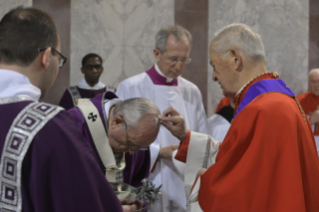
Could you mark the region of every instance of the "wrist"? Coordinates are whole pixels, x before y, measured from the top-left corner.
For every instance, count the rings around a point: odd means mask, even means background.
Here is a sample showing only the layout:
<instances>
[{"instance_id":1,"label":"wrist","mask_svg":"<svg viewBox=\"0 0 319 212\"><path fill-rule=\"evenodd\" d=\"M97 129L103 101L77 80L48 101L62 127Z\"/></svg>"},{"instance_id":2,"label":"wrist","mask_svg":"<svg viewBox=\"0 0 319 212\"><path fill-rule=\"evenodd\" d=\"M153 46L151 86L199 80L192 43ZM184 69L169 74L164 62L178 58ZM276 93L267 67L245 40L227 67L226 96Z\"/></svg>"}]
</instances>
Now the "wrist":
<instances>
[{"instance_id":1,"label":"wrist","mask_svg":"<svg viewBox=\"0 0 319 212\"><path fill-rule=\"evenodd\" d=\"M190 135L191 131L189 130L185 131L186 132L182 135L184 136L181 136L180 141L183 142L186 138L190 137Z\"/></svg>"}]
</instances>

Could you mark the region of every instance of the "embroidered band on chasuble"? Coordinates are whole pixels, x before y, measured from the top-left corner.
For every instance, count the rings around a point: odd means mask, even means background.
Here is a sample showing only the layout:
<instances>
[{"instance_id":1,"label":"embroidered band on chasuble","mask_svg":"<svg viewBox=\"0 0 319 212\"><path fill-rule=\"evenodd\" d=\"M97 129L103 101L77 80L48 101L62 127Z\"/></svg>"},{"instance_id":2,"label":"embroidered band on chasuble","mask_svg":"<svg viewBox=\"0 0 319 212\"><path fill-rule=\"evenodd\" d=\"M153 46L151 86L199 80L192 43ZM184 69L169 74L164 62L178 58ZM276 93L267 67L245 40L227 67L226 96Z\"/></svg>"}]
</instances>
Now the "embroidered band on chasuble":
<instances>
[{"instance_id":1,"label":"embroidered band on chasuble","mask_svg":"<svg viewBox=\"0 0 319 212\"><path fill-rule=\"evenodd\" d=\"M25 107L17 116L14 120L6 137L1 157L0 168L1 172L0 179L0 212L6 212L13 211L18 212L22 211L22 199L21 184L22 166L23 160L34 137L43 127L47 122L63 109L59 107L44 103L34 102ZM0 99L0 104L4 102ZM10 102L15 102L14 100ZM14 97L13 99L18 97Z\"/></svg>"},{"instance_id":2,"label":"embroidered band on chasuble","mask_svg":"<svg viewBox=\"0 0 319 212\"><path fill-rule=\"evenodd\" d=\"M76 86L70 86L68 89L69 92L72 98L73 104L75 106L77 106L78 102L78 99L82 98L81 97L80 93Z\"/></svg>"},{"instance_id":3,"label":"embroidered band on chasuble","mask_svg":"<svg viewBox=\"0 0 319 212\"><path fill-rule=\"evenodd\" d=\"M125 160L125 153L119 155L114 155L113 151L109 143L108 137L105 130L102 120L98 110L92 102L88 99L79 99L77 107L83 116L86 122L93 141L102 162L105 167L105 176L109 182L123 182L124 180L123 175L123 171L126 165ZM118 158L114 157L118 156ZM102 106L103 109L103 103ZM106 123L107 125L107 120Z\"/></svg>"}]
</instances>

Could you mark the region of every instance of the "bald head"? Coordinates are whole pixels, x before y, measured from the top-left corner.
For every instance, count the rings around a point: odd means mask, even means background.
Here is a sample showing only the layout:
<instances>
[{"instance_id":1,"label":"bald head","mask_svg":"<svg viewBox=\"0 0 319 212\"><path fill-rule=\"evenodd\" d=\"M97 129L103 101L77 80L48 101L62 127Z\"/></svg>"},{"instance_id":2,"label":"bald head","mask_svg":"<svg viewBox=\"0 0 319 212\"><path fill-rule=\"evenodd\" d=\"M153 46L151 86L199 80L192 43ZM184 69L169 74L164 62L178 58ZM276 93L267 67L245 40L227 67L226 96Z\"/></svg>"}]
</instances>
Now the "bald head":
<instances>
[{"instance_id":1,"label":"bald head","mask_svg":"<svg viewBox=\"0 0 319 212\"><path fill-rule=\"evenodd\" d=\"M308 82L310 90L315 96L319 96L319 68L315 69L312 69L309 73L309 75Z\"/></svg>"}]
</instances>

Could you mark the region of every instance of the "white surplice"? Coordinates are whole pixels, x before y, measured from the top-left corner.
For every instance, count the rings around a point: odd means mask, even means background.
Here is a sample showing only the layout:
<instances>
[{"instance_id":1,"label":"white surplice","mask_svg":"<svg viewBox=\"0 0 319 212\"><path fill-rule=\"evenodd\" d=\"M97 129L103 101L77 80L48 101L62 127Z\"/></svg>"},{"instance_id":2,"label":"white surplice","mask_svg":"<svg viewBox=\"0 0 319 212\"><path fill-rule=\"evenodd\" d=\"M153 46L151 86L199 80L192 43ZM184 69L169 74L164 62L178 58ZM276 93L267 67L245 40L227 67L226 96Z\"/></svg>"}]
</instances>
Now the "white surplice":
<instances>
[{"instance_id":1,"label":"white surplice","mask_svg":"<svg viewBox=\"0 0 319 212\"><path fill-rule=\"evenodd\" d=\"M184 117L187 128L193 131L207 133L207 119L202 102L202 96L197 86L181 77L178 77L178 86L155 85L152 81L148 74L145 72L125 80L119 84L116 94L121 99L126 99L136 97L143 97L152 100L159 108L161 112L172 106L178 110ZM150 175L150 178L156 186L163 184L161 192L162 194L159 199L149 211L158 212L167 211L182 212L186 211L186 197L184 194L184 178L177 170L171 160L163 159L157 160L160 148L174 144L178 144L181 142L171 134L165 127L161 126L158 136L154 143L150 146L151 154L151 170L155 163L155 168Z\"/></svg>"},{"instance_id":2,"label":"white surplice","mask_svg":"<svg viewBox=\"0 0 319 212\"><path fill-rule=\"evenodd\" d=\"M212 137L218 141L222 142L224 139L230 127L230 124L227 119L226 119L222 116L216 113L208 119L208 127L209 133Z\"/></svg>"},{"instance_id":3,"label":"white surplice","mask_svg":"<svg viewBox=\"0 0 319 212\"><path fill-rule=\"evenodd\" d=\"M82 78L82 80L76 85L79 87L83 89L92 90L96 90L101 89L105 87L107 86L100 81L95 85L93 87L88 84L85 79L86 78Z\"/></svg>"},{"instance_id":4,"label":"white surplice","mask_svg":"<svg viewBox=\"0 0 319 212\"><path fill-rule=\"evenodd\" d=\"M25 76L15 71L8 70L4 69L0 69L0 98L11 97L15 96L16 97L26 97L31 98L35 101L38 101L41 95L41 90L32 84L31 83L29 79Z\"/></svg>"}]
</instances>

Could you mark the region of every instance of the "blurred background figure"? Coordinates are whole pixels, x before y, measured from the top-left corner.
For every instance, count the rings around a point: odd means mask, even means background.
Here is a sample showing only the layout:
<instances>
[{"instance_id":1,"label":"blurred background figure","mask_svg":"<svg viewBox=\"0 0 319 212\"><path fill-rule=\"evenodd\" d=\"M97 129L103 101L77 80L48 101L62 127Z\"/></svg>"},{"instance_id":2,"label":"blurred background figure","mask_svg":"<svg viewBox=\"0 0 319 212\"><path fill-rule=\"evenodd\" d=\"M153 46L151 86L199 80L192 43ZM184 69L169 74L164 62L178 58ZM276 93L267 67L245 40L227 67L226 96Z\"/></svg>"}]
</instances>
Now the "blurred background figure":
<instances>
[{"instance_id":1,"label":"blurred background figure","mask_svg":"<svg viewBox=\"0 0 319 212\"><path fill-rule=\"evenodd\" d=\"M90 99L106 91L110 91L115 92L116 90L114 87L107 86L100 81L100 77L104 70L102 58L98 55L94 53L90 53L85 56L82 60L82 66L81 71L84 75L83 79L75 86L71 86L67 88L62 97L59 104L61 106L67 110L77 105L78 99L83 98L88 98Z\"/></svg>"},{"instance_id":2,"label":"blurred background figure","mask_svg":"<svg viewBox=\"0 0 319 212\"><path fill-rule=\"evenodd\" d=\"M319 147L318 149L319 143L319 70L317 67L316 69L312 69L309 73L308 82L308 84L310 91L299 95L297 97L298 101L299 101L311 124L315 139L317 147L318 155L319 153Z\"/></svg>"}]
</instances>

